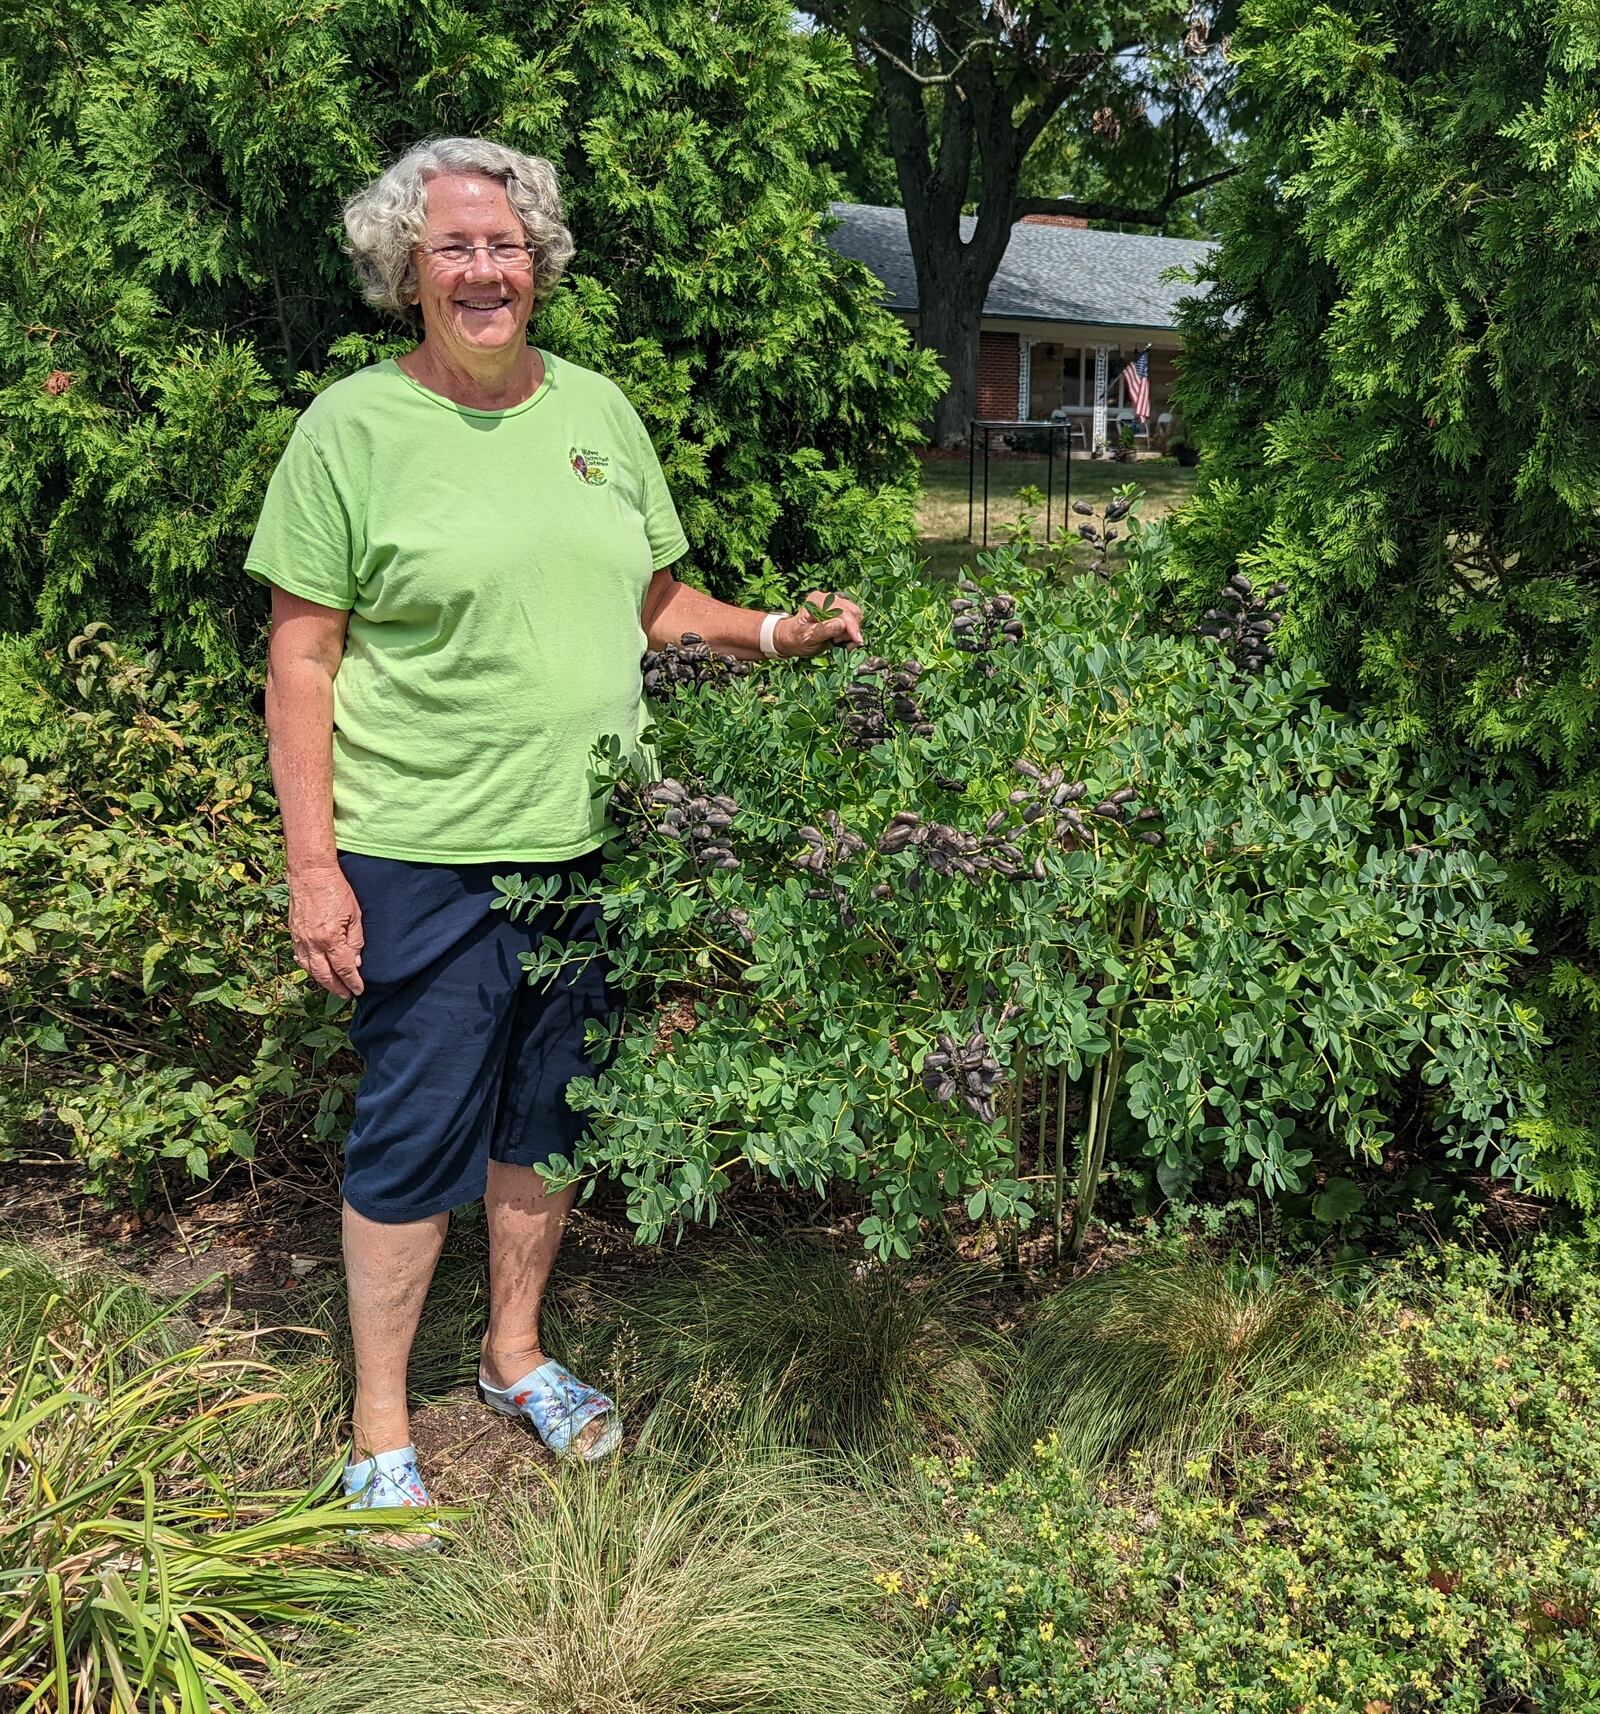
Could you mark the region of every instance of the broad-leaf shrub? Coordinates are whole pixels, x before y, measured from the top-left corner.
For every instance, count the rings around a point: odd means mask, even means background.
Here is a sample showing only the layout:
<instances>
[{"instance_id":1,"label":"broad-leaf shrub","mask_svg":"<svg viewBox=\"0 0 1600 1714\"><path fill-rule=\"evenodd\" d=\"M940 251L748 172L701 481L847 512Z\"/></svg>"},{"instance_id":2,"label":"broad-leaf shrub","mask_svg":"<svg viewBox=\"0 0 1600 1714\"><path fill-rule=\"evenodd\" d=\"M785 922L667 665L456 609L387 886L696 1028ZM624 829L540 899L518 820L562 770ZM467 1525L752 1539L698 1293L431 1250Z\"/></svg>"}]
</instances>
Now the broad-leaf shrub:
<instances>
[{"instance_id":1,"label":"broad-leaf shrub","mask_svg":"<svg viewBox=\"0 0 1600 1714\"><path fill-rule=\"evenodd\" d=\"M573 1092L596 1126L578 1165L620 1175L643 1239L714 1210L734 1170L822 1191L835 1178L856 1183L871 1205L861 1235L875 1254L908 1254L921 1220L961 1196L973 1215L1026 1213L1035 1200L1003 1121L1022 1055L1079 1085L1090 1148L1103 1151L1113 1112L1170 1179L1218 1158L1270 1192L1300 1187L1320 1143L1341 1154L1382 1155L1397 1079L1416 1076L1441 1150L1515 1170L1505 1124L1535 1097L1518 1081L1534 1023L1503 991L1509 965L1528 943L1485 899L1496 865L1477 843L1484 802L1457 784L1408 769L1386 733L1328 708L1313 669L1299 660L1242 671L1223 644L1173 633L1151 618L1161 555L1135 523L1139 552L1062 589L1009 556L987 557L976 596L934 592L903 561L867 572L861 592L876 661L844 655L676 690L659 707L659 782L624 782L615 806L626 830L599 885L612 951L636 1013L607 1072ZM615 769L615 743L596 753L600 781ZM553 948L530 974L544 981L560 956Z\"/></svg>"},{"instance_id":2,"label":"broad-leaf shrub","mask_svg":"<svg viewBox=\"0 0 1600 1714\"><path fill-rule=\"evenodd\" d=\"M905 1580L903 1597L936 1619L922 1659L920 1698L939 1708L1043 1714L1415 1714L1522 1709L1532 1714L1570 1714L1599 1702L1600 1444L1592 1429L1600 1398L1600 1296L1591 1270L1574 1287L1566 1312L1525 1317L1505 1301L1506 1276L1493 1260L1456 1252L1429 1259L1441 1276L1428 1287L1391 1285L1368 1307L1369 1335L1360 1363L1293 1400L1320 1429L1315 1451L1244 1458L1227 1482L1201 1458L1184 1479L1147 1483L1120 1471L1115 1488L1096 1489L1050 1438L1031 1459L991 1486L963 1461L938 1476L954 1525L934 1550L929 1576Z\"/></svg>"},{"instance_id":3,"label":"broad-leaf shrub","mask_svg":"<svg viewBox=\"0 0 1600 1714\"><path fill-rule=\"evenodd\" d=\"M219 1159L251 1157L262 1135L328 1137L341 1119L355 1073L337 1007L296 968L283 924L286 901L276 806L267 790L258 734L217 728L213 711L201 712L205 687L185 687L146 658L127 655L94 627L65 650L57 701L59 753L36 767L17 757L0 760L0 1118L11 1131L31 1123L70 1137L84 1160L88 1189L143 1198L155 1169L168 1164L205 1178Z\"/></svg>"}]
</instances>

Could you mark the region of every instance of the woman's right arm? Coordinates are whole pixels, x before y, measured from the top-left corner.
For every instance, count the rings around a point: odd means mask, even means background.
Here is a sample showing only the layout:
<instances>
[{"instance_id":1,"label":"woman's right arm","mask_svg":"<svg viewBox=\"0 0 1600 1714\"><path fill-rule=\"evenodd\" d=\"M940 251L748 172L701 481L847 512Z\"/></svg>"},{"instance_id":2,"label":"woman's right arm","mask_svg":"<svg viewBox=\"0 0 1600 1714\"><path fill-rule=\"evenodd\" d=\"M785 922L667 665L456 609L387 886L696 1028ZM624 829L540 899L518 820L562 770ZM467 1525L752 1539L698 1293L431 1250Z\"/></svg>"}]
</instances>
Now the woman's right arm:
<instances>
[{"instance_id":1,"label":"woman's right arm","mask_svg":"<svg viewBox=\"0 0 1600 1714\"><path fill-rule=\"evenodd\" d=\"M282 815L290 896L289 927L297 961L324 989L345 998L363 991L360 967L363 938L360 907L339 866L334 836L332 773L333 685L344 651L348 612L309 601L274 585L266 692L266 718L272 776Z\"/></svg>"}]
</instances>

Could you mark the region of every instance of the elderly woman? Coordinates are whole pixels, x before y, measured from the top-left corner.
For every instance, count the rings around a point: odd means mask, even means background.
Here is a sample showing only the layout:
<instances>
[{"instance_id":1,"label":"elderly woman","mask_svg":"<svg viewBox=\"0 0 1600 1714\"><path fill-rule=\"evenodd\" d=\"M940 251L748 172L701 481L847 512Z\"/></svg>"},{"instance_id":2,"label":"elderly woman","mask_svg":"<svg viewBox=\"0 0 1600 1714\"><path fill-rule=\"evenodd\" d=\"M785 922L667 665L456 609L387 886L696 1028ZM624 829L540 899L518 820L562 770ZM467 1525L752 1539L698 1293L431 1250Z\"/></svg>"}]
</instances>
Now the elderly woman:
<instances>
[{"instance_id":1,"label":"elderly woman","mask_svg":"<svg viewBox=\"0 0 1600 1714\"><path fill-rule=\"evenodd\" d=\"M556 1454L593 1460L615 1450L622 1430L612 1401L545 1355L538 1317L573 1192L549 1193L538 1169L577 1142L582 1126L563 1098L570 1079L593 1074L584 1025L614 1009L601 959L544 992L527 984L518 958L549 934L592 939L593 913L546 911L520 923L496 907L495 875L562 878L564 893L598 874L606 805L591 799L590 748L606 734L633 746L641 728L641 652L692 631L737 657L804 656L861 641L859 609L836 597L828 617L762 614L717 602L673 578L687 544L647 431L614 383L527 343L529 315L550 297L574 251L549 163L480 139L420 143L346 205L347 242L368 301L421 331L414 349L330 385L302 415L271 482L246 566L273 589L266 721L286 843L290 931L299 964L329 992L356 1000L350 1036L365 1065L345 1155L343 1234L356 1373L350 1491L366 1504L426 1504L406 1409L407 1360L452 1207L485 1200L491 1293L478 1390L490 1409L529 1420Z\"/></svg>"}]
</instances>

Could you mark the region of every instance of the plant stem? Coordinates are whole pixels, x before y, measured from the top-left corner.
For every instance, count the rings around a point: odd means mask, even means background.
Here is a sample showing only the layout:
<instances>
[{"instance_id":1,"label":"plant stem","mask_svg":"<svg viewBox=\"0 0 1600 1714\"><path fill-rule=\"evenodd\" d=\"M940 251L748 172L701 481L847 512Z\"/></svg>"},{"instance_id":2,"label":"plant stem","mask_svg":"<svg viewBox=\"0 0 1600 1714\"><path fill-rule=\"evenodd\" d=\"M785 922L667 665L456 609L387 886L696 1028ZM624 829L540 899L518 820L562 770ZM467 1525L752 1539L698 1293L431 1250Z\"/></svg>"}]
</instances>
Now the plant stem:
<instances>
[{"instance_id":1,"label":"plant stem","mask_svg":"<svg viewBox=\"0 0 1600 1714\"><path fill-rule=\"evenodd\" d=\"M1054 1213L1053 1221L1055 1258L1058 1263L1062 1257L1065 1174L1065 1145L1067 1082L1064 1068L1058 1068L1056 1091L1056 1109Z\"/></svg>"},{"instance_id":2,"label":"plant stem","mask_svg":"<svg viewBox=\"0 0 1600 1714\"><path fill-rule=\"evenodd\" d=\"M1074 1260L1080 1254L1092 1212L1105 1156L1123 1053L1122 1024L1130 995L1126 995L1113 1007L1108 1022L1109 1050L1104 1060L1097 1065L1089 1123L1085 1131L1084 1152L1068 1248ZM1131 943L1128 950L1130 991L1133 979L1132 964L1142 946L1147 914L1147 900L1140 896L1134 911Z\"/></svg>"},{"instance_id":3,"label":"plant stem","mask_svg":"<svg viewBox=\"0 0 1600 1714\"><path fill-rule=\"evenodd\" d=\"M1037 1150L1038 1172L1041 1179L1048 1175L1049 1169L1047 1123L1050 1086L1050 1067L1042 1066L1039 1072L1038 1111L1038 1143Z\"/></svg>"},{"instance_id":4,"label":"plant stem","mask_svg":"<svg viewBox=\"0 0 1600 1714\"><path fill-rule=\"evenodd\" d=\"M1081 1249L1083 1226L1086 1220L1085 1206L1093 1201L1093 1145L1099 1129L1099 1116L1106 1061L1103 1057L1095 1063L1091 1075L1087 1121L1084 1129L1082 1154L1076 1188L1074 1213L1069 1241L1069 1251L1075 1258Z\"/></svg>"},{"instance_id":5,"label":"plant stem","mask_svg":"<svg viewBox=\"0 0 1600 1714\"><path fill-rule=\"evenodd\" d=\"M1013 1177L1020 1180L1022 1176L1022 1110L1027 1062L1027 1046L1025 1040L1019 1040L1015 1057L1009 1118L1009 1139L1012 1157ZM1015 1273L1019 1269L1018 1232L1018 1218L1013 1214L1005 1221L1005 1265L1008 1272Z\"/></svg>"}]
</instances>

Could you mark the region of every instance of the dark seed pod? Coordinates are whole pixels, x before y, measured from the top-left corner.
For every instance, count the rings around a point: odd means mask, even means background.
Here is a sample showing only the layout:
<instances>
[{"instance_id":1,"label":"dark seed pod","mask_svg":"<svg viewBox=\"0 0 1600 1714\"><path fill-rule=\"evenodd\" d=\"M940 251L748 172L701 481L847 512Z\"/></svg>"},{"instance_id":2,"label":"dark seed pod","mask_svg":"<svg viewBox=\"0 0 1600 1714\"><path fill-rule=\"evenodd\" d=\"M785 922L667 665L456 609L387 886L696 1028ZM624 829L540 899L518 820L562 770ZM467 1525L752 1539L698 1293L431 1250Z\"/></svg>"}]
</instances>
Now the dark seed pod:
<instances>
[{"instance_id":1,"label":"dark seed pod","mask_svg":"<svg viewBox=\"0 0 1600 1714\"><path fill-rule=\"evenodd\" d=\"M1164 834L1154 831L1140 832L1136 837L1139 842L1149 846L1159 846L1164 844Z\"/></svg>"},{"instance_id":2,"label":"dark seed pod","mask_svg":"<svg viewBox=\"0 0 1600 1714\"><path fill-rule=\"evenodd\" d=\"M874 900L881 900L890 896L893 890L889 883L879 883L872 888L870 895Z\"/></svg>"},{"instance_id":3,"label":"dark seed pod","mask_svg":"<svg viewBox=\"0 0 1600 1714\"><path fill-rule=\"evenodd\" d=\"M1093 507L1087 502L1081 500L1073 503L1073 510L1082 515L1089 516L1093 516Z\"/></svg>"},{"instance_id":4,"label":"dark seed pod","mask_svg":"<svg viewBox=\"0 0 1600 1714\"><path fill-rule=\"evenodd\" d=\"M1015 771L1037 781L1042 781L1043 777L1042 771L1033 763L1024 759L1018 759L1014 764Z\"/></svg>"},{"instance_id":5,"label":"dark seed pod","mask_svg":"<svg viewBox=\"0 0 1600 1714\"><path fill-rule=\"evenodd\" d=\"M1266 601L1276 598L1283 586L1274 584L1262 597L1244 574L1234 573L1221 592L1216 606L1207 610L1204 619L1196 628L1196 635L1221 646L1235 672L1257 672L1274 656L1269 640L1282 618L1281 612L1268 606Z\"/></svg>"},{"instance_id":6,"label":"dark seed pod","mask_svg":"<svg viewBox=\"0 0 1600 1714\"><path fill-rule=\"evenodd\" d=\"M677 644L669 644L659 651L647 651L641 662L641 673L646 689L656 699L668 701L681 690L725 685L729 680L745 676L750 670L750 664L728 655L713 653L697 633L685 632Z\"/></svg>"},{"instance_id":7,"label":"dark seed pod","mask_svg":"<svg viewBox=\"0 0 1600 1714\"><path fill-rule=\"evenodd\" d=\"M1121 806L1133 800L1137 795L1136 789L1132 787L1124 787L1112 792L1107 801L1114 805Z\"/></svg>"},{"instance_id":8,"label":"dark seed pod","mask_svg":"<svg viewBox=\"0 0 1600 1714\"><path fill-rule=\"evenodd\" d=\"M968 579L962 579L957 585L973 599L963 596L952 600L952 635L958 650L975 655L988 655L995 647L1013 645L1022 638L1022 626L1015 620L1016 604L1015 599L1003 593L985 597L980 589ZM987 676L993 676L995 666L986 663L984 670Z\"/></svg>"}]
</instances>

